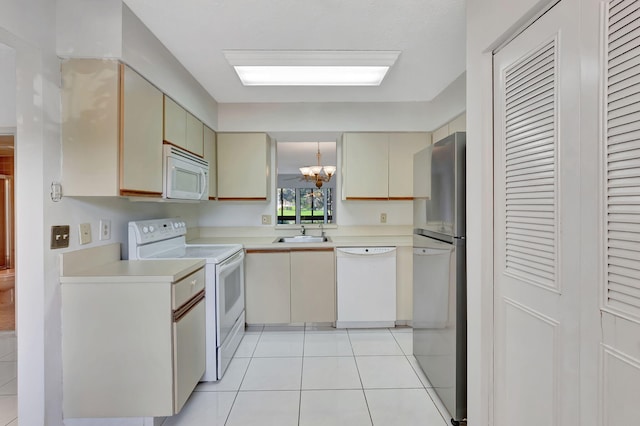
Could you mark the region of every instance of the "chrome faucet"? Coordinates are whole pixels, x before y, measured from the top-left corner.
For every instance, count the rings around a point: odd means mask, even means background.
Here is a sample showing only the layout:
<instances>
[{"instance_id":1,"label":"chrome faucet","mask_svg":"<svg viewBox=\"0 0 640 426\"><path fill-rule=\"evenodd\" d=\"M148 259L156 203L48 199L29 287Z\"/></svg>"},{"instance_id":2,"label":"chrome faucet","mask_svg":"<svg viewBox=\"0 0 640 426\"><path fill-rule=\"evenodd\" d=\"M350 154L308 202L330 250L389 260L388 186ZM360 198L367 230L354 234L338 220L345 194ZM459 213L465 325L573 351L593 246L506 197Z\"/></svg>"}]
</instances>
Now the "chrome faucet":
<instances>
[{"instance_id":1,"label":"chrome faucet","mask_svg":"<svg viewBox=\"0 0 640 426\"><path fill-rule=\"evenodd\" d=\"M303 224L301 227L301 235L306 235L306 230Z\"/></svg>"},{"instance_id":2,"label":"chrome faucet","mask_svg":"<svg viewBox=\"0 0 640 426\"><path fill-rule=\"evenodd\" d=\"M322 222L321 224L320 222L319 227L321 231L321 237L325 237L325 232L323 226Z\"/></svg>"}]
</instances>

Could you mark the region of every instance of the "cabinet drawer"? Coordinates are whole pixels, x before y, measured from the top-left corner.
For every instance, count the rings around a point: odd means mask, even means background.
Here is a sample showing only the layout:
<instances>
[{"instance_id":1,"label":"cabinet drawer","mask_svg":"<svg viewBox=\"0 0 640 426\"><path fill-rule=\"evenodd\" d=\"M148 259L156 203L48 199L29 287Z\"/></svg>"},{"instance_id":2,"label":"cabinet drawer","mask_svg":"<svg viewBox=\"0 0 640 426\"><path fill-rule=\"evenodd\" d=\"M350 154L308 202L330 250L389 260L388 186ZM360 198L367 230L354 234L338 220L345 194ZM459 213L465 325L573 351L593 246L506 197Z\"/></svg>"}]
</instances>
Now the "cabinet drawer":
<instances>
[{"instance_id":1,"label":"cabinet drawer","mask_svg":"<svg viewBox=\"0 0 640 426\"><path fill-rule=\"evenodd\" d=\"M172 287L172 309L176 309L187 301L197 293L205 288L205 273L204 268L202 268L177 282ZM215 297L215 295L210 295L211 297Z\"/></svg>"}]
</instances>

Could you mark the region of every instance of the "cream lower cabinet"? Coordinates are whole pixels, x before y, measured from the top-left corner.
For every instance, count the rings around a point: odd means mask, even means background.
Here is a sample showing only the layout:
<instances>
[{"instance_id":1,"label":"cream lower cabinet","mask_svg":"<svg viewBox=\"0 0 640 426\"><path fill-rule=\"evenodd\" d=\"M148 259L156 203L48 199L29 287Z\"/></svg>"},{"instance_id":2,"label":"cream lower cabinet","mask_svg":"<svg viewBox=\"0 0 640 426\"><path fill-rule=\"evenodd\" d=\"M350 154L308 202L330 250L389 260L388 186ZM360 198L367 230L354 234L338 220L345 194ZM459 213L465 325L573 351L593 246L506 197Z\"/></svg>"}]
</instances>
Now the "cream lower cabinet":
<instances>
[{"instance_id":1,"label":"cream lower cabinet","mask_svg":"<svg viewBox=\"0 0 640 426\"><path fill-rule=\"evenodd\" d=\"M115 265L112 270L139 274L140 278L111 276L61 277L62 311L63 411L66 418L147 417L171 416L179 412L205 371L205 335L204 268L200 269L174 282L164 269L156 278L153 264L145 260L145 264L122 263L131 267Z\"/></svg>"},{"instance_id":2,"label":"cream lower cabinet","mask_svg":"<svg viewBox=\"0 0 640 426\"><path fill-rule=\"evenodd\" d=\"M310 322L332 322L336 320L335 252L331 249L312 249L308 251L301 251L293 249L290 253L291 295L291 323Z\"/></svg>"},{"instance_id":3,"label":"cream lower cabinet","mask_svg":"<svg viewBox=\"0 0 640 426\"><path fill-rule=\"evenodd\" d=\"M288 250L255 250L247 249L245 260L245 307L246 323L251 324L285 324L291 322L290 307L291 298L290 291L290 255Z\"/></svg>"},{"instance_id":4,"label":"cream lower cabinet","mask_svg":"<svg viewBox=\"0 0 640 426\"><path fill-rule=\"evenodd\" d=\"M397 321L404 322L410 322L413 318L413 248L406 246L399 246L396 250L396 309Z\"/></svg>"},{"instance_id":5,"label":"cream lower cabinet","mask_svg":"<svg viewBox=\"0 0 640 426\"><path fill-rule=\"evenodd\" d=\"M281 324L311 322L335 322L335 258L333 248L319 248L297 249L289 249L257 250L247 249L245 261L245 278L246 322L250 324Z\"/></svg>"},{"instance_id":6,"label":"cream lower cabinet","mask_svg":"<svg viewBox=\"0 0 640 426\"><path fill-rule=\"evenodd\" d=\"M162 197L162 92L130 68L114 60L86 59L69 59L62 62L61 114L62 164L62 181L64 194L70 196L115 196L126 195Z\"/></svg>"}]
</instances>

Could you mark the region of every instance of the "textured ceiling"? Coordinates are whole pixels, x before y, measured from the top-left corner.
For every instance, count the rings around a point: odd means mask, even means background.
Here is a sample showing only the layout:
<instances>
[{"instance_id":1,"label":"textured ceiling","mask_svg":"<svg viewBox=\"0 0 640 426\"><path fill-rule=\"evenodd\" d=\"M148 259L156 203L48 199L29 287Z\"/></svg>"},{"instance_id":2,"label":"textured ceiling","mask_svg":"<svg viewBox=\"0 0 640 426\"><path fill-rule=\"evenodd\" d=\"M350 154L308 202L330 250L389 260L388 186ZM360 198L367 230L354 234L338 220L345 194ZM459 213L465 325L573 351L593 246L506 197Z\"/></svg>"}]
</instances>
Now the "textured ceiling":
<instances>
[{"instance_id":1,"label":"textured ceiling","mask_svg":"<svg viewBox=\"0 0 640 426\"><path fill-rule=\"evenodd\" d=\"M251 102L386 102L429 101L465 70L465 0L172 0L123 0L131 9L216 100L222 103ZM380 87L244 87L224 58L224 49L313 50L401 50L398 60Z\"/></svg>"}]
</instances>

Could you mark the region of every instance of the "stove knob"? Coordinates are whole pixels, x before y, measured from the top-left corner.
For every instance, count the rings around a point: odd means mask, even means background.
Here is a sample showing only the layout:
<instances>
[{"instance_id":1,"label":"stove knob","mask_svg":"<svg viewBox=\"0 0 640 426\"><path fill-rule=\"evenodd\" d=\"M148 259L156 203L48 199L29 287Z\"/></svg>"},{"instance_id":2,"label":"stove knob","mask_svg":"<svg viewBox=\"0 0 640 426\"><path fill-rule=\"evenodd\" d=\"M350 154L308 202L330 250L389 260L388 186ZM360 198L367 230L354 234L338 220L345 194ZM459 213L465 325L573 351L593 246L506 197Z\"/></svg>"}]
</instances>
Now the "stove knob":
<instances>
[{"instance_id":1,"label":"stove knob","mask_svg":"<svg viewBox=\"0 0 640 426\"><path fill-rule=\"evenodd\" d=\"M154 232L155 229L154 226L149 226L149 232Z\"/></svg>"},{"instance_id":2,"label":"stove knob","mask_svg":"<svg viewBox=\"0 0 640 426\"><path fill-rule=\"evenodd\" d=\"M148 233L148 231L149 231L147 226L144 226L142 229L143 233Z\"/></svg>"},{"instance_id":3,"label":"stove knob","mask_svg":"<svg viewBox=\"0 0 640 426\"><path fill-rule=\"evenodd\" d=\"M186 223L185 222L181 222L182 227L186 227Z\"/></svg>"}]
</instances>

